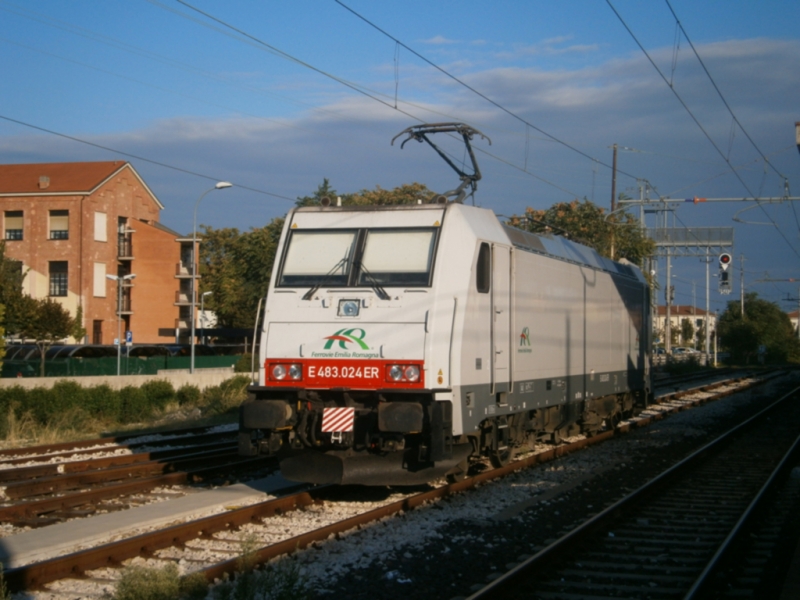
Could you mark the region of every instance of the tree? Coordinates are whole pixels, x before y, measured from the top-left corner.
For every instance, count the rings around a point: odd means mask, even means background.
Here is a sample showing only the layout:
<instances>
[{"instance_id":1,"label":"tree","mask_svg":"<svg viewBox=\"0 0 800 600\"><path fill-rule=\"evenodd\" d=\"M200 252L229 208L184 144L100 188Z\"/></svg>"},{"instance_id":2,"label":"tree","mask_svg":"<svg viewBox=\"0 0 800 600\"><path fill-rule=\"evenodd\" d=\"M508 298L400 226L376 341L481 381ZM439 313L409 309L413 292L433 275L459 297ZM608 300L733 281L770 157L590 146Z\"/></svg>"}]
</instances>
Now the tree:
<instances>
[{"instance_id":1,"label":"tree","mask_svg":"<svg viewBox=\"0 0 800 600\"><path fill-rule=\"evenodd\" d=\"M213 292L206 303L209 309L216 311L219 326L251 329L254 325L256 309L259 301L266 293L284 220L277 217L264 227L251 229L243 234L236 228L214 229L205 225L200 248L201 293L207 291Z\"/></svg>"},{"instance_id":2,"label":"tree","mask_svg":"<svg viewBox=\"0 0 800 600\"><path fill-rule=\"evenodd\" d=\"M424 204L429 202L437 195L423 184L418 183L404 184L391 190L386 190L377 185L374 190L363 189L355 193L339 194L331 187L327 177L312 195L298 198L295 205L299 207L320 205L322 198L327 197L334 206L337 202L337 198L341 200L342 206L366 206L416 204L420 199Z\"/></svg>"},{"instance_id":3,"label":"tree","mask_svg":"<svg viewBox=\"0 0 800 600\"><path fill-rule=\"evenodd\" d=\"M681 337L684 346L688 346L693 342L694 338L695 329L693 324L690 319L684 318L681 322Z\"/></svg>"},{"instance_id":4,"label":"tree","mask_svg":"<svg viewBox=\"0 0 800 600\"><path fill-rule=\"evenodd\" d=\"M16 334L24 340L33 340L38 347L41 359L40 375L45 376L45 355L48 348L54 343L69 337L77 337L80 332L80 323L59 303L49 298L37 299L24 295L20 304Z\"/></svg>"},{"instance_id":5,"label":"tree","mask_svg":"<svg viewBox=\"0 0 800 600\"><path fill-rule=\"evenodd\" d=\"M585 199L581 202L577 200L567 203L558 203L546 210L536 210L528 207L524 215L511 217L508 224L536 233L556 233L593 248L602 255L617 260L624 258L642 267L644 259L653 254L655 247L654 242L646 236L637 220L629 213L622 211L614 214L606 215L604 209Z\"/></svg>"},{"instance_id":6,"label":"tree","mask_svg":"<svg viewBox=\"0 0 800 600\"><path fill-rule=\"evenodd\" d=\"M6 353L5 347L5 330L4 326L5 318L5 306L2 304L0 304L0 372L2 369L3 359Z\"/></svg>"},{"instance_id":7,"label":"tree","mask_svg":"<svg viewBox=\"0 0 800 600\"><path fill-rule=\"evenodd\" d=\"M0 241L0 304L4 305L6 311L4 323L7 333L14 333L18 319L18 315L24 295L22 289L22 284L25 277L21 262L5 257L5 242Z\"/></svg>"},{"instance_id":8,"label":"tree","mask_svg":"<svg viewBox=\"0 0 800 600\"><path fill-rule=\"evenodd\" d=\"M776 304L759 298L756 293L747 293L745 297L745 313L743 318L739 299L729 302L719 321L718 331L722 346L730 352L734 361L748 363L757 356L760 346L766 349L766 360L770 362L800 362L800 344L794 334L790 319Z\"/></svg>"}]
</instances>

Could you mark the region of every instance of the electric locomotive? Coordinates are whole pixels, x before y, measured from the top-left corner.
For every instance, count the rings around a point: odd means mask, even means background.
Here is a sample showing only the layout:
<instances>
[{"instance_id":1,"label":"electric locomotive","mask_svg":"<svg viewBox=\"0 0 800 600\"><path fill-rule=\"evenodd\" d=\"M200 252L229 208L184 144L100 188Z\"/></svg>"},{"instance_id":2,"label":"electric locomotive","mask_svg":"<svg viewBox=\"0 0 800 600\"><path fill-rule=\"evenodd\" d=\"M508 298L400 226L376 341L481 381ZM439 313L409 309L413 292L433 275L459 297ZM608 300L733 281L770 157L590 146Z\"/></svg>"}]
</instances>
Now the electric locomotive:
<instances>
[{"instance_id":1,"label":"electric locomotive","mask_svg":"<svg viewBox=\"0 0 800 600\"><path fill-rule=\"evenodd\" d=\"M484 455L496 465L506 464L516 449L532 441L553 441L581 431L592 434L647 404L650 394L648 285L638 268L624 261L614 262L591 249L561 237L533 234L501 223L492 211L460 202L480 176L473 156L474 173L462 174L460 187L430 204L371 207L324 206L296 208L287 215L266 300L259 351L259 379L240 408L239 453L281 457L281 472L287 479L306 482L377 485L414 485L445 476L455 479L465 475L470 460ZM430 142L426 135L446 131L461 134L466 144L477 131L462 124L437 124L408 128L409 139Z\"/></svg>"}]
</instances>

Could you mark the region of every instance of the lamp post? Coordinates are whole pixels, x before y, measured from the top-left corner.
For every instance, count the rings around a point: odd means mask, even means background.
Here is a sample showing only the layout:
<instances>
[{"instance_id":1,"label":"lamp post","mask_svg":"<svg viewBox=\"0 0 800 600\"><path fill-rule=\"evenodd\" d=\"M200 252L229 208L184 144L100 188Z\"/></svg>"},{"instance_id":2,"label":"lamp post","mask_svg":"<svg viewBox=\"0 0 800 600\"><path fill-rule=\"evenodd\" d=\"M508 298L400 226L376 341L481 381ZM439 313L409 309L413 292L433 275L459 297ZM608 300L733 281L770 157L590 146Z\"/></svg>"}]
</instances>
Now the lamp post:
<instances>
[{"instance_id":1,"label":"lamp post","mask_svg":"<svg viewBox=\"0 0 800 600\"><path fill-rule=\"evenodd\" d=\"M208 291L201 294L201 310L200 314L202 335L202 343L205 344L206 342L205 330L206 322L206 318L204 312L204 300L206 296L214 294L212 291Z\"/></svg>"},{"instance_id":2,"label":"lamp post","mask_svg":"<svg viewBox=\"0 0 800 600\"><path fill-rule=\"evenodd\" d=\"M190 373L193 374L195 369L195 337L196 333L195 324L196 318L195 314L196 304L196 281L199 264L197 248L197 212L200 202L205 195L215 190L223 189L232 187L231 183L223 181L216 183L214 187L207 190L201 194L195 204L193 216L192 258L191 311L190 310L191 326L191 336L190 345L191 349L190 368Z\"/></svg>"},{"instance_id":3,"label":"lamp post","mask_svg":"<svg viewBox=\"0 0 800 600\"><path fill-rule=\"evenodd\" d=\"M118 349L117 354L117 376L120 376L121 372L121 320L122 298L122 289L124 281L129 281L135 278L136 274L130 274L122 276L107 274L106 278L117 282L118 291L117 296L117 322L118 326L117 337L117 345Z\"/></svg>"}]
</instances>

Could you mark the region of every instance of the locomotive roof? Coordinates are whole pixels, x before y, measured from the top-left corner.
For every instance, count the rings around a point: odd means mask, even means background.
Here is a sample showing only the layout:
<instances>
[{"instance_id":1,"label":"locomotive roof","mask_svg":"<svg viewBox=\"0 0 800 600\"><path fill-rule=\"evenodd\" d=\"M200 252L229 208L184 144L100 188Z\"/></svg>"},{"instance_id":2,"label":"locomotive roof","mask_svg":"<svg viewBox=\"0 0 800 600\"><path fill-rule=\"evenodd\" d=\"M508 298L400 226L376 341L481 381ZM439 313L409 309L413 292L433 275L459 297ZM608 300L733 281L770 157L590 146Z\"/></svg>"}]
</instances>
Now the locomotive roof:
<instances>
[{"instance_id":1,"label":"locomotive roof","mask_svg":"<svg viewBox=\"0 0 800 600\"><path fill-rule=\"evenodd\" d=\"M623 262L618 262L602 256L592 248L569 240L560 236L536 234L519 229L502 223L505 232L514 246L524 250L600 270L640 280L639 270L627 261Z\"/></svg>"},{"instance_id":2,"label":"locomotive roof","mask_svg":"<svg viewBox=\"0 0 800 600\"><path fill-rule=\"evenodd\" d=\"M614 261L601 255L592 248L555 235L531 233L502 223L498 218L497 223L501 226L512 245L522 250L532 252L586 267L620 275L632 279L643 280L640 270L626 260ZM393 211L407 211L411 213L421 211L443 211L457 208L471 213L474 208L461 204L443 204L378 205L370 206L320 206L300 207L293 210L294 214L333 213L363 213ZM496 216L493 212L483 209L477 209ZM474 215L470 220L485 218Z\"/></svg>"}]
</instances>

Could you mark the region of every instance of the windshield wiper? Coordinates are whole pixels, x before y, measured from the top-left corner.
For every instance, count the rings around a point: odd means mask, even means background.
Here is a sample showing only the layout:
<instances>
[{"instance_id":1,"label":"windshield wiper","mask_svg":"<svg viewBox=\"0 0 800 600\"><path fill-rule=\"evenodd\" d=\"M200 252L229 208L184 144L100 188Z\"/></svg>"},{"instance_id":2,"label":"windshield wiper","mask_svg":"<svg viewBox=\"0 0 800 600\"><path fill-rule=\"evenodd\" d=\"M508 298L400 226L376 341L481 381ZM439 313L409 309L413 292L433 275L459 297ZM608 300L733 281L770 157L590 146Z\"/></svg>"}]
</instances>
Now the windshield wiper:
<instances>
[{"instance_id":1,"label":"windshield wiper","mask_svg":"<svg viewBox=\"0 0 800 600\"><path fill-rule=\"evenodd\" d=\"M339 261L311 288L303 295L302 300L311 300L315 292L329 281L330 281L331 277L337 269L347 262L347 257L344 257Z\"/></svg>"},{"instance_id":2,"label":"windshield wiper","mask_svg":"<svg viewBox=\"0 0 800 600\"><path fill-rule=\"evenodd\" d=\"M360 260L358 263L354 265L357 268L364 274L378 297L383 300L390 300L390 296L385 290L377 281L367 268L363 264Z\"/></svg>"}]
</instances>

